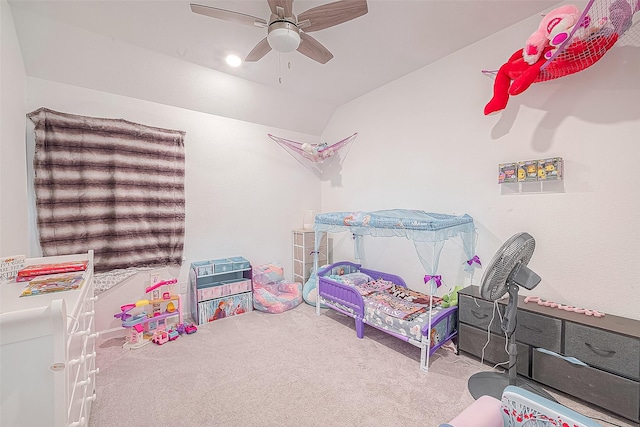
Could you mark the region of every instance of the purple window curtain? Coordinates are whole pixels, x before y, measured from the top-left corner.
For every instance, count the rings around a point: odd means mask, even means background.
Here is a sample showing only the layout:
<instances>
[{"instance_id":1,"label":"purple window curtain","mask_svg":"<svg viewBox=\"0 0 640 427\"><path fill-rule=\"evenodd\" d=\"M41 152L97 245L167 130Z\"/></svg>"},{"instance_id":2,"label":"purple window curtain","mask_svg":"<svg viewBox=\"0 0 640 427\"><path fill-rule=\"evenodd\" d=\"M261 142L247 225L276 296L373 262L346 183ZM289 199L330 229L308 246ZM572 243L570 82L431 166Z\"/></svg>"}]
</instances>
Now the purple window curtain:
<instances>
[{"instance_id":1,"label":"purple window curtain","mask_svg":"<svg viewBox=\"0 0 640 427\"><path fill-rule=\"evenodd\" d=\"M73 115L41 108L27 115L35 125L34 179L39 238L44 256L66 255L94 250L95 272L102 272L133 267L150 267L182 264L185 210L184 181L184 132L151 127L119 119L108 119Z\"/></svg>"}]
</instances>

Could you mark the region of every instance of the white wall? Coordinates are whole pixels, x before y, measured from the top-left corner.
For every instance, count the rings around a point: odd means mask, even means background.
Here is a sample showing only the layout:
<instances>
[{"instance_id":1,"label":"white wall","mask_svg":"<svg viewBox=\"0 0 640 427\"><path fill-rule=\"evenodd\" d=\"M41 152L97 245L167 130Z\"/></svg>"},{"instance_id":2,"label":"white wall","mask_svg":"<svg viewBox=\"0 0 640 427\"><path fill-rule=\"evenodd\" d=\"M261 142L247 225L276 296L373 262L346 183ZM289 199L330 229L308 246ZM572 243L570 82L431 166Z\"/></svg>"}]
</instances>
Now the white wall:
<instances>
[{"instance_id":1,"label":"white wall","mask_svg":"<svg viewBox=\"0 0 640 427\"><path fill-rule=\"evenodd\" d=\"M27 222L26 169L26 159L24 137L26 119L25 115L26 79L20 48L16 34L11 9L5 0L0 0L0 106L0 256L8 256L21 254L26 255L28 251L27 230Z\"/></svg>"},{"instance_id":2,"label":"white wall","mask_svg":"<svg viewBox=\"0 0 640 427\"><path fill-rule=\"evenodd\" d=\"M453 214L468 213L474 218L478 233L477 253L486 266L502 243L516 232L527 231L536 238L537 247L529 266L543 278L540 286L528 293L567 304L596 309L607 313L640 319L640 282L635 276L640 258L640 196L634 176L639 152L640 116L638 101L640 94L640 58L635 47L616 47L593 67L578 74L549 82L537 83L511 101L500 115L484 117L483 108L492 95L493 79L481 73L481 69L497 69L537 27L540 17L534 17L340 107L322 137L328 140L353 129L360 134L344 164L341 185L322 183L322 211L409 208ZM565 161L565 179L558 192L509 193L497 183L498 163L561 156ZM401 275L419 289L424 274L410 242L370 238L367 242L367 265ZM465 280L456 272L462 261L456 241L449 256L443 255L443 275L449 287ZM351 236L337 237L334 259L352 258ZM479 284L482 274L477 272L472 283Z\"/></svg>"},{"instance_id":3,"label":"white wall","mask_svg":"<svg viewBox=\"0 0 640 427\"><path fill-rule=\"evenodd\" d=\"M288 277L292 278L292 259L291 230L302 227L304 209L320 209L320 185L316 177L267 136L268 133L304 142L319 142L316 137L160 104L29 77L27 81L27 108L29 112L43 106L62 112L109 118L120 118L148 125L185 131L186 207L185 253L186 261L179 275L181 281L185 281L189 264L194 261L244 255L254 266L277 260L283 264ZM115 295L110 291L98 301L97 310L102 316L97 321L98 330L118 326L112 316L123 305L142 298L148 274L140 274L138 279L132 279ZM33 125L29 122L28 136L31 141ZM175 273L167 270L166 275Z\"/></svg>"}]
</instances>

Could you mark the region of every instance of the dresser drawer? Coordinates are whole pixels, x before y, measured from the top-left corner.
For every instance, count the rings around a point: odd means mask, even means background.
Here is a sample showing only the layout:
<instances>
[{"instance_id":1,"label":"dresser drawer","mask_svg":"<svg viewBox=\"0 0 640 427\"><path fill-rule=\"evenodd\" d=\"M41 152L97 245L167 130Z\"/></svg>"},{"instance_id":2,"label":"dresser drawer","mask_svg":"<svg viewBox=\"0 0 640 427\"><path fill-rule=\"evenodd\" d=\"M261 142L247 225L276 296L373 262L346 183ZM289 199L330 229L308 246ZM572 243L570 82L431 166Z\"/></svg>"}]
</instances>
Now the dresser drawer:
<instances>
[{"instance_id":1,"label":"dresser drawer","mask_svg":"<svg viewBox=\"0 0 640 427\"><path fill-rule=\"evenodd\" d=\"M482 350L487 341L487 332L464 324L460 324L458 332L458 349L481 358L482 354ZM505 350L505 338L504 334L500 336L491 333L491 339L484 351L484 361L494 364L507 361L509 357ZM518 352L517 359L517 373L529 377L529 359L528 346L517 343ZM506 368L506 364L501 366Z\"/></svg>"},{"instance_id":2,"label":"dresser drawer","mask_svg":"<svg viewBox=\"0 0 640 427\"><path fill-rule=\"evenodd\" d=\"M636 379L640 379L640 339L630 337L566 321L565 328L565 350L564 354L575 357L588 364L595 366Z\"/></svg>"},{"instance_id":3,"label":"dresser drawer","mask_svg":"<svg viewBox=\"0 0 640 427\"><path fill-rule=\"evenodd\" d=\"M486 331L491 322L491 331L502 335L500 315L496 311L494 315L494 303L464 295L459 295L459 318L461 322L475 326ZM498 309L502 314L504 311L504 307L498 304Z\"/></svg>"},{"instance_id":4,"label":"dresser drawer","mask_svg":"<svg viewBox=\"0 0 640 427\"><path fill-rule=\"evenodd\" d=\"M640 383L620 377L593 368L573 364L563 359L533 350L532 378L537 381L561 391L616 413L634 421L638 421L640 410Z\"/></svg>"},{"instance_id":5,"label":"dresser drawer","mask_svg":"<svg viewBox=\"0 0 640 427\"><path fill-rule=\"evenodd\" d=\"M561 338L562 324L561 320L528 312L520 309L517 314L517 318L516 341L524 343L536 347L541 347L556 352L561 352Z\"/></svg>"}]
</instances>

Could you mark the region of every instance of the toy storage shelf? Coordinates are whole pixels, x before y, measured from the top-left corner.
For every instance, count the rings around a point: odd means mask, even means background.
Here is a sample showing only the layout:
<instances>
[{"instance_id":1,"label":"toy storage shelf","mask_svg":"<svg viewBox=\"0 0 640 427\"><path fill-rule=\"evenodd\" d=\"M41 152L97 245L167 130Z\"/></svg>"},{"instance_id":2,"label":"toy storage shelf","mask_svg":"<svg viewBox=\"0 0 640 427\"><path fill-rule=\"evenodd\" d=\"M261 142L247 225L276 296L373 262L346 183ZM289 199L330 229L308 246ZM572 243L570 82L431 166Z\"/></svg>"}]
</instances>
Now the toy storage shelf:
<instances>
[{"instance_id":1,"label":"toy storage shelf","mask_svg":"<svg viewBox=\"0 0 640 427\"><path fill-rule=\"evenodd\" d=\"M46 294L18 297L26 286L26 282L0 284L0 379L1 393L0 426L49 426L60 427L88 425L92 401L96 399L95 388L95 377L99 370L95 367L97 334L95 330L94 306L93 260L93 250L83 254L25 259L25 265L36 265L89 260L82 286L78 289Z\"/></svg>"},{"instance_id":2,"label":"toy storage shelf","mask_svg":"<svg viewBox=\"0 0 640 427\"><path fill-rule=\"evenodd\" d=\"M190 267L189 278L191 317L198 325L245 312L252 311L253 307L252 290L252 268L248 260L239 256L228 258L193 262Z\"/></svg>"},{"instance_id":3,"label":"toy storage shelf","mask_svg":"<svg viewBox=\"0 0 640 427\"><path fill-rule=\"evenodd\" d=\"M608 314L600 318L539 305L531 302L524 304L524 297L520 295L518 304L516 338L518 348L517 373L541 384L561 391L591 404L596 405L635 422L640 421L640 321ZM459 300L458 350L480 358L487 339L488 328L492 339L484 350L484 361L492 365L509 359L504 348L505 341L497 313L491 325L494 303L481 298L478 286L470 286L458 292ZM571 363L567 360L568 356L574 357L585 363L585 366ZM504 313L506 301L501 300L497 306ZM541 351L536 348L553 351L557 356Z\"/></svg>"},{"instance_id":4,"label":"toy storage shelf","mask_svg":"<svg viewBox=\"0 0 640 427\"><path fill-rule=\"evenodd\" d=\"M314 262L315 230L299 229L301 230L293 230L293 268L294 272L293 281L305 284L309 278ZM318 259L318 265L322 266L328 263L328 254L327 233L323 233L319 248Z\"/></svg>"}]
</instances>

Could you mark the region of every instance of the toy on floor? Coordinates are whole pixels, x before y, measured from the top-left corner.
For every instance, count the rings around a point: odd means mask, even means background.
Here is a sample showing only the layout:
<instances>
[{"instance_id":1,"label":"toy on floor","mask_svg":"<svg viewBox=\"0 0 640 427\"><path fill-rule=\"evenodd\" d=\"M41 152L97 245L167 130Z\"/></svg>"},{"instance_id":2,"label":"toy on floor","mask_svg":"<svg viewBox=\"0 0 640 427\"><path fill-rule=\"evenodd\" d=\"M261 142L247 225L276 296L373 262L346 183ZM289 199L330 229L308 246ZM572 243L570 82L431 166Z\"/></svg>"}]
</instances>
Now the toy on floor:
<instances>
[{"instance_id":1,"label":"toy on floor","mask_svg":"<svg viewBox=\"0 0 640 427\"><path fill-rule=\"evenodd\" d=\"M152 338L152 342L157 343L155 344L161 345L169 341L169 336L167 332L163 330L159 330L154 332Z\"/></svg>"},{"instance_id":2,"label":"toy on floor","mask_svg":"<svg viewBox=\"0 0 640 427\"><path fill-rule=\"evenodd\" d=\"M120 307L121 311L113 316L122 320L122 327L127 328L126 343L122 347L132 349L139 348L153 341L158 344L163 344L170 339L169 332L173 330L169 324L172 320L175 325L183 323L182 305L180 295L175 293L174 288L177 280L173 279L159 282L146 288L145 292L151 299L142 299L130 304L126 304ZM130 313L138 307L143 311L134 314ZM176 334L172 334L173 339L177 338ZM177 301L177 308L174 302Z\"/></svg>"},{"instance_id":3,"label":"toy on floor","mask_svg":"<svg viewBox=\"0 0 640 427\"><path fill-rule=\"evenodd\" d=\"M484 114L488 115L506 108L510 96L518 95L526 90L534 83L555 79L582 71L597 62L618 41L619 33L606 16L594 21L587 13L580 19L581 14L574 5L564 5L548 13L542 21L538 30L531 35L524 48L513 53L506 63L500 67L495 76L492 99L485 105Z\"/></svg>"}]
</instances>

